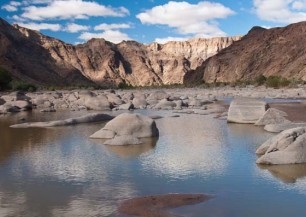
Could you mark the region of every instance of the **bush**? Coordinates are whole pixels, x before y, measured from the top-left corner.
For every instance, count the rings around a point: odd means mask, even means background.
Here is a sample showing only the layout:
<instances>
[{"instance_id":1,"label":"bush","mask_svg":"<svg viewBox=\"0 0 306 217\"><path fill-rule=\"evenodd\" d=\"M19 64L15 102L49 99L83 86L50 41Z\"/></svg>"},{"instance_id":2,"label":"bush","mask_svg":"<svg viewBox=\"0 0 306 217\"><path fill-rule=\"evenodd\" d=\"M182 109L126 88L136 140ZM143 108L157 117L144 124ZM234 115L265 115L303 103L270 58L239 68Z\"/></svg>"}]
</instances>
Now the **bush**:
<instances>
[{"instance_id":1,"label":"bush","mask_svg":"<svg viewBox=\"0 0 306 217\"><path fill-rule=\"evenodd\" d=\"M17 90L32 92L33 92L37 90L37 87L35 85L20 81L14 81L12 82L11 83L11 89L16 91Z\"/></svg>"},{"instance_id":2,"label":"bush","mask_svg":"<svg viewBox=\"0 0 306 217\"><path fill-rule=\"evenodd\" d=\"M266 82L266 86L269 87L278 88L288 86L290 83L291 82L287 79L282 77L276 76L271 76L267 78Z\"/></svg>"},{"instance_id":3,"label":"bush","mask_svg":"<svg viewBox=\"0 0 306 217\"><path fill-rule=\"evenodd\" d=\"M267 79L264 75L261 75L255 78L255 84L259 86L264 85L266 83Z\"/></svg>"},{"instance_id":4,"label":"bush","mask_svg":"<svg viewBox=\"0 0 306 217\"><path fill-rule=\"evenodd\" d=\"M8 72L4 69L0 67L0 90L10 89L9 88L10 85L9 85L12 80L12 78Z\"/></svg>"}]
</instances>

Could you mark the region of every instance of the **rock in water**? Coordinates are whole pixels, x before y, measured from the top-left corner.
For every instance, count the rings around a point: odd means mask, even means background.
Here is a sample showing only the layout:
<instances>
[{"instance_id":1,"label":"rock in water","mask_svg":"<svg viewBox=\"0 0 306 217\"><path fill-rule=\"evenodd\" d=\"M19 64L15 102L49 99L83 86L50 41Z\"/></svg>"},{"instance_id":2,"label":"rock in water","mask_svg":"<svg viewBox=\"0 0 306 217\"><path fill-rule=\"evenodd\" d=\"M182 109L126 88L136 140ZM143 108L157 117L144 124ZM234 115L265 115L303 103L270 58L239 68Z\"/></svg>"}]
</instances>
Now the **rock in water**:
<instances>
[{"instance_id":1,"label":"rock in water","mask_svg":"<svg viewBox=\"0 0 306 217\"><path fill-rule=\"evenodd\" d=\"M302 127L306 127L306 123L300 123L288 122L284 122L286 123L273 124L269 124L264 127L264 131L265 130L269 132L275 133L279 133L285 130L295 128Z\"/></svg>"},{"instance_id":2,"label":"rock in water","mask_svg":"<svg viewBox=\"0 0 306 217\"><path fill-rule=\"evenodd\" d=\"M287 130L282 132L276 136L270 139L263 144L257 149L256 154L262 155L255 163L262 164L291 164L306 163L306 130L305 126L300 128L295 128Z\"/></svg>"},{"instance_id":3,"label":"rock in water","mask_svg":"<svg viewBox=\"0 0 306 217\"><path fill-rule=\"evenodd\" d=\"M166 209L174 208L182 206L191 205L207 201L213 198L211 195L199 194L167 194L165 195L157 195L135 198L133 198L125 201L119 206L118 211L125 214L130 215L136 216L153 217L180 217L172 214Z\"/></svg>"},{"instance_id":4,"label":"rock in water","mask_svg":"<svg viewBox=\"0 0 306 217\"><path fill-rule=\"evenodd\" d=\"M228 113L228 122L238 123L242 123L249 124L247 123L253 124L257 122L264 114L267 108L267 104L263 101L258 100L249 98L238 98L240 99L235 99L231 102Z\"/></svg>"},{"instance_id":5,"label":"rock in water","mask_svg":"<svg viewBox=\"0 0 306 217\"><path fill-rule=\"evenodd\" d=\"M140 114L135 114L123 113L118 116L114 119L106 124L105 127L91 135L90 138L99 139L110 139L112 140L107 140L105 144L114 145L140 144L139 138L154 137L158 137L159 133L154 120L148 117L144 116Z\"/></svg>"},{"instance_id":6,"label":"rock in water","mask_svg":"<svg viewBox=\"0 0 306 217\"><path fill-rule=\"evenodd\" d=\"M12 128L27 128L34 127L39 128L50 127L65 126L78 124L83 123L87 123L94 122L111 120L113 117L109 115L101 113L93 113L75 118L71 118L63 120L52 121L46 122L39 122L25 123L13 125L9 126Z\"/></svg>"},{"instance_id":7,"label":"rock in water","mask_svg":"<svg viewBox=\"0 0 306 217\"><path fill-rule=\"evenodd\" d=\"M273 108L269 108L264 114L255 124L255 125L262 126L270 124L276 124L289 123L292 122L288 120L284 117L288 115L284 112L280 110Z\"/></svg>"}]
</instances>

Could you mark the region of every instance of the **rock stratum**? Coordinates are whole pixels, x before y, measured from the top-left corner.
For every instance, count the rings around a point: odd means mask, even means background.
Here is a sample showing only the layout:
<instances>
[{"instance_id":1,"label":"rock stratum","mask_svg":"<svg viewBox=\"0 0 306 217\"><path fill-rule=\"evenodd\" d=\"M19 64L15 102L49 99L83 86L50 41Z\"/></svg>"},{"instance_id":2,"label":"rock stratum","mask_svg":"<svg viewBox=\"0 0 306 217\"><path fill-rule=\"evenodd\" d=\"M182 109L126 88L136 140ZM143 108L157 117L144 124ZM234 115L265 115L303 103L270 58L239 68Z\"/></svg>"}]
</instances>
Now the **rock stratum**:
<instances>
[{"instance_id":1,"label":"rock stratum","mask_svg":"<svg viewBox=\"0 0 306 217\"><path fill-rule=\"evenodd\" d=\"M44 35L36 31L24 28L17 25L11 25L4 20L0 18L0 65L7 70L16 78L32 83L44 85L65 85L90 84L117 85L121 83L134 86L143 86L167 84L182 84L186 73L197 68L208 58L219 52L241 38L242 37L225 37L206 39L193 39L182 42L169 42L165 44L154 43L147 45L132 41L124 41L118 44L114 44L103 39L91 39L86 43L75 46L53 38Z\"/></svg>"},{"instance_id":2,"label":"rock stratum","mask_svg":"<svg viewBox=\"0 0 306 217\"><path fill-rule=\"evenodd\" d=\"M261 75L268 77L271 76L279 76L291 79L299 79L306 80L306 46L306 22L299 22L301 23L292 24L286 27L278 28L266 29L259 27L254 27L240 40L228 47L222 50L217 54L208 59L200 66L195 70L187 72L183 82L194 84L205 81L206 83L223 82L233 82L243 80L252 80Z\"/></svg>"}]
</instances>

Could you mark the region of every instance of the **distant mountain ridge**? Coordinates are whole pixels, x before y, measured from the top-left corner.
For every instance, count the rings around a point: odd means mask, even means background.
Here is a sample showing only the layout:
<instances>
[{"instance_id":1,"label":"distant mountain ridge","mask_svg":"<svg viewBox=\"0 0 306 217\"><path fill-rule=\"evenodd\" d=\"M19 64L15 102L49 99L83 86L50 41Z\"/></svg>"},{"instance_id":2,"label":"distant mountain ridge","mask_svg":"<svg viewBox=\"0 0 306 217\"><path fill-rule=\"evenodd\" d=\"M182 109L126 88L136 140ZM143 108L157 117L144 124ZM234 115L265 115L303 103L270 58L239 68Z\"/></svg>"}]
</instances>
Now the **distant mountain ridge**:
<instances>
[{"instance_id":1,"label":"distant mountain ridge","mask_svg":"<svg viewBox=\"0 0 306 217\"><path fill-rule=\"evenodd\" d=\"M94 83L116 85L123 83L134 86L143 86L167 84L178 84L183 83L185 75L188 71L197 69L208 58L216 54L236 41L240 40L241 37L223 37L207 39L193 39L182 42L169 42L165 44L154 43L146 45L133 41L124 41L118 44L114 44L103 39L93 39L83 44L75 46L54 38L43 35L37 31L31 30L15 25L11 25L4 20L0 18L0 65L11 73L15 77L28 82L44 85L70 85L85 84L89 85Z\"/></svg>"},{"instance_id":2,"label":"distant mountain ridge","mask_svg":"<svg viewBox=\"0 0 306 217\"><path fill-rule=\"evenodd\" d=\"M300 79L306 81L306 22L302 22L279 28L266 29L259 27L254 27L240 40L211 57L201 64L197 69L188 71L184 78L184 83L195 84L204 81L208 83L221 82L229 82L227 83L243 80L252 80L261 75L268 77L271 76L280 76L291 80L295 79L296 80Z\"/></svg>"}]
</instances>

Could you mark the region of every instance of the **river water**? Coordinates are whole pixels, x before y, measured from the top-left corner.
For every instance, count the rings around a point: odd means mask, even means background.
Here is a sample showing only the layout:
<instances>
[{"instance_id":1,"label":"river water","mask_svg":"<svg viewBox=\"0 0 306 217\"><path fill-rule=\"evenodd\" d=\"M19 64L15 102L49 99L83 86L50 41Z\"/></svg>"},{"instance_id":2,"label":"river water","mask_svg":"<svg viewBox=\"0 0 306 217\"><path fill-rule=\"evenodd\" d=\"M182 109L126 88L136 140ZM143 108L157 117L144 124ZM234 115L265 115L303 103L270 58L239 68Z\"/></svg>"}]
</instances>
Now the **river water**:
<instances>
[{"instance_id":1,"label":"river water","mask_svg":"<svg viewBox=\"0 0 306 217\"><path fill-rule=\"evenodd\" d=\"M255 162L257 158L255 152L256 148L273 135L264 131L261 127L250 125L227 124L225 120L214 119L211 115L206 116L181 114L178 118L170 117L171 112L147 111L135 111L151 115L162 115L167 118L155 120L161 134L157 141L137 146L113 147L103 145L101 141L89 139L91 134L103 127L106 123L95 123L64 127L41 129L36 128L24 129L11 129L9 125L22 122L22 117L29 121L45 121L79 116L85 112L65 112L49 113L27 112L0 117L0 217L17 216L35 217L106 216L123 216L115 211L122 200L140 196L173 193L203 193L215 195L213 199L205 203L173 209L172 213L193 217L259 217L303 217L306 212L306 165L258 167Z\"/></svg>"}]
</instances>

